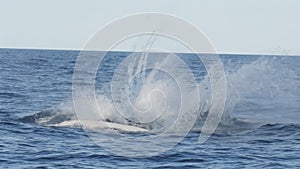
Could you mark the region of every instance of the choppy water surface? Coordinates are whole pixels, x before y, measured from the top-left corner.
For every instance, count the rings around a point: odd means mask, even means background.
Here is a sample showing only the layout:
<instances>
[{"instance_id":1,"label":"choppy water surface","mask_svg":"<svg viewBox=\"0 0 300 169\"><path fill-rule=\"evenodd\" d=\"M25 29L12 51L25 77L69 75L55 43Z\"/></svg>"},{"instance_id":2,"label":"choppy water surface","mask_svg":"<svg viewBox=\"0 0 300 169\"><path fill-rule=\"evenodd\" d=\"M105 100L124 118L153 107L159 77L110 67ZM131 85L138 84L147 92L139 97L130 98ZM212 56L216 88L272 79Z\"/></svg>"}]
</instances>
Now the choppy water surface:
<instances>
[{"instance_id":1,"label":"choppy water surface","mask_svg":"<svg viewBox=\"0 0 300 169\"><path fill-rule=\"evenodd\" d=\"M253 168L300 168L300 162L300 103L300 57L288 56L264 56L220 55L226 73L227 89L226 107L222 121L213 136L205 144L199 144L198 140L202 124L209 109L210 91L205 69L201 61L191 54L178 54L191 69L201 91L201 107L198 112L198 117L194 127L184 139L173 148L168 151L154 157L130 158L116 155L99 146L92 141L79 125L60 125L76 119L72 102L72 79L74 67L79 51L18 50L0 49L0 168L124 168L157 168L161 167L170 168L238 168L242 167ZM143 124L133 123L134 118L142 118L133 113L124 121L117 118L111 101L109 85L116 67L131 53L121 52L109 52L103 63L99 68L96 79L96 93L97 103L105 113L104 120L121 124L132 125L157 132L165 128L161 127L169 124L173 116L166 116L151 124ZM139 79L132 79L137 93L132 92L132 96L138 98L132 101L139 106L144 105L143 94L154 85L160 85L163 90L165 87L162 79L168 79L166 74L155 75L159 80L151 79L151 84L139 83ZM173 90L170 94L176 104L176 85L172 87L173 81L167 80L168 84L166 89ZM146 133L124 133L133 140ZM155 104L159 108L159 95L154 96ZM108 133L117 134L121 131L109 131ZM90 107L83 102L82 107ZM124 146L113 144L116 148ZM151 69L146 75L151 75Z\"/></svg>"}]
</instances>

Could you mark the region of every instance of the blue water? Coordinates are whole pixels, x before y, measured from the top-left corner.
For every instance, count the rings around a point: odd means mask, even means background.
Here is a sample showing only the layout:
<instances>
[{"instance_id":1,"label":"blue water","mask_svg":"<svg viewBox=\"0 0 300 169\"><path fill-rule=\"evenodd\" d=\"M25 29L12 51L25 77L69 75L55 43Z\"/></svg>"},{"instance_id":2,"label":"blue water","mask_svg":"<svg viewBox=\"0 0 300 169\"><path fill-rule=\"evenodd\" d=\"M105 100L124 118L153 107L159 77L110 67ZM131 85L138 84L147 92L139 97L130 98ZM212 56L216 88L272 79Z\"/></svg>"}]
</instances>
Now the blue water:
<instances>
[{"instance_id":1,"label":"blue water","mask_svg":"<svg viewBox=\"0 0 300 169\"><path fill-rule=\"evenodd\" d=\"M212 137L204 145L198 142L200 130L192 130L183 140L170 150L159 155L151 157L132 158L115 155L94 143L80 127L55 127L50 124L55 124L73 119L75 115L66 115L64 111L72 110L72 79L74 67L79 51L30 50L0 49L0 168L300 168L300 57L292 56L224 55L220 56L225 68L228 86L228 96L229 103L228 114ZM105 65L100 66L97 76L97 91L101 94L101 87L111 81L111 77L115 68L129 53L123 52L110 52L104 61ZM204 79L205 73L203 64L191 54L179 54L190 67L199 83ZM139 133L128 133L132 139L139 137ZM49 118L45 122L45 116Z\"/></svg>"}]
</instances>

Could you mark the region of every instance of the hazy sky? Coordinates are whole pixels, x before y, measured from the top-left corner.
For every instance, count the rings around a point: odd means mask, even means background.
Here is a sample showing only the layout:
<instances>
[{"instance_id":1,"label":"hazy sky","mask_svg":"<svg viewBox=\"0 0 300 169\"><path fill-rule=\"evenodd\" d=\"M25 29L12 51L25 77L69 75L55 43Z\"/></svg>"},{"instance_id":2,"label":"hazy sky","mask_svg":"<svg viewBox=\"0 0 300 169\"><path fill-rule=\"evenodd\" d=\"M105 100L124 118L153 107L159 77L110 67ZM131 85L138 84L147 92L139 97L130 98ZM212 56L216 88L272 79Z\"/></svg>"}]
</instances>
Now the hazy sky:
<instances>
[{"instance_id":1,"label":"hazy sky","mask_svg":"<svg viewBox=\"0 0 300 169\"><path fill-rule=\"evenodd\" d=\"M250 53L289 54L300 55L300 0L180 0L109 0L105 1L101 0L15 0L0 0L0 48L40 48L63 49L82 49L86 41L98 30L106 24L118 18L135 13L146 12L159 12L168 13L183 18L192 23L205 33L220 53Z\"/></svg>"}]
</instances>

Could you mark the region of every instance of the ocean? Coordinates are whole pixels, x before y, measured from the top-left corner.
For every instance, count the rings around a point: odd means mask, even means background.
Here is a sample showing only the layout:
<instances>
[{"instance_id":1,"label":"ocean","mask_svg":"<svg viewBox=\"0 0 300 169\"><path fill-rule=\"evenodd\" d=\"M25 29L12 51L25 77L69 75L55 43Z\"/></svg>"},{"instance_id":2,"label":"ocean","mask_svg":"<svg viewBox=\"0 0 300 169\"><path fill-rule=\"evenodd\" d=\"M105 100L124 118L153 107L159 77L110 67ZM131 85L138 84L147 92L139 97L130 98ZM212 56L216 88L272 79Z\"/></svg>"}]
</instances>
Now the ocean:
<instances>
[{"instance_id":1,"label":"ocean","mask_svg":"<svg viewBox=\"0 0 300 169\"><path fill-rule=\"evenodd\" d=\"M300 168L300 57L296 56L248 55L220 54L219 57L223 66L226 79L226 103L222 117L217 128L205 143L199 143L199 135L212 105L212 101L210 82L205 65L195 54L176 53L190 71L186 74L194 77L191 85L181 76L174 80L167 72L149 68L145 71L140 71L139 65L145 66L149 60L128 62L133 64L138 63L133 68L125 64L126 71L121 70L115 73L119 66L126 61L131 52L107 52L96 72L83 72L95 76L95 102L88 102L83 98L79 103L78 110L87 113L95 111L95 103L103 114L96 118L109 123L135 127L148 132L121 131L123 126L107 127L96 130L101 133L99 142L95 141L92 134L78 123L70 123L78 118L83 119L82 115L75 111L73 102L74 80L74 70L80 51L54 50L0 49L0 168L182 168ZM176 132L162 136L180 116L174 113L180 106L185 110L192 110L183 112L186 118L196 120L180 122ZM151 61L176 72L173 65L174 60L160 60L165 54L153 53L157 58ZM125 82L122 77L130 78L131 85L127 100L123 101L123 92L129 92L121 87ZM141 115L123 105L128 100L134 106L149 113ZM138 142L149 135L156 136L155 145ZM200 103L196 102L195 92L189 90L189 86L199 86ZM181 134L181 130L186 130L173 145L173 139L178 137L177 132ZM165 115L157 113L162 107L169 112ZM118 114L118 106L122 110L131 110L123 114ZM82 91L87 90L84 81L75 83L82 84ZM194 105L198 106L196 111L192 112ZM112 82L116 82L115 88L111 87ZM169 145L166 140L171 140ZM92 116L89 120L97 117Z\"/></svg>"}]
</instances>

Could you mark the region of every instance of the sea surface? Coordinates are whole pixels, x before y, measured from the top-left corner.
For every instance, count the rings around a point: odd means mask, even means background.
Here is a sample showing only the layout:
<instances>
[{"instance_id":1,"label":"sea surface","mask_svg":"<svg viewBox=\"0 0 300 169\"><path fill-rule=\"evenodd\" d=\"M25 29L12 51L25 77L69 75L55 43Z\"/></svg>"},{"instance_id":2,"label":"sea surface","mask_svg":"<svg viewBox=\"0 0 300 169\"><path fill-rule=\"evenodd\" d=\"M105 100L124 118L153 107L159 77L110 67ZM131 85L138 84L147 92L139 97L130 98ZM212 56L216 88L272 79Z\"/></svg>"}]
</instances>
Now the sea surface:
<instances>
[{"instance_id":1,"label":"sea surface","mask_svg":"<svg viewBox=\"0 0 300 169\"><path fill-rule=\"evenodd\" d=\"M195 54L177 54L188 65L202 91L201 108L197 113L199 116L194 126L182 140L168 150L153 156L130 157L123 154L117 154L95 143L81 126L75 125L61 125L71 120L76 120L72 97L72 88L74 67L80 51L12 49L0 49L0 168L122 168L300 168L300 57L296 56L224 55L219 55L223 64L226 77L227 89L225 113L217 129L207 142L199 144L199 137L205 117L210 110L209 84L204 65ZM149 130L158 131L162 130L164 123L175 119L165 117L150 125L133 124L132 119L125 119L125 122L117 119L111 107L112 102L109 96L109 85L117 67L131 52L108 52L100 65L96 74L95 87L100 109L104 111L107 116L106 121L135 126ZM147 89L142 87L145 83L137 83L141 80L134 79L137 92L132 97L138 96L138 101L143 100L141 92ZM120 132L133 140L146 134L142 133L114 131L110 132L115 135ZM164 78L170 78L162 73L156 82L151 81L151 85L159 83L164 88ZM118 141L111 139L111 143L116 148L125 146L126 142ZM82 102L82 109L90 107ZM171 94L175 103L179 99ZM152 70L148 70L146 74L150 75ZM135 151L133 147L127 152ZM166 80L172 84L173 80ZM173 88L168 83L168 88ZM134 119L135 114L130 114ZM143 149L147 152L147 146ZM106 131L105 135L111 133ZM188 96L192 100L192 96Z\"/></svg>"}]
</instances>

